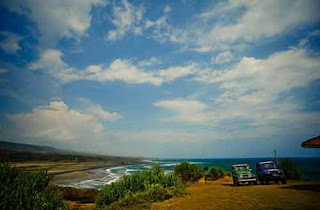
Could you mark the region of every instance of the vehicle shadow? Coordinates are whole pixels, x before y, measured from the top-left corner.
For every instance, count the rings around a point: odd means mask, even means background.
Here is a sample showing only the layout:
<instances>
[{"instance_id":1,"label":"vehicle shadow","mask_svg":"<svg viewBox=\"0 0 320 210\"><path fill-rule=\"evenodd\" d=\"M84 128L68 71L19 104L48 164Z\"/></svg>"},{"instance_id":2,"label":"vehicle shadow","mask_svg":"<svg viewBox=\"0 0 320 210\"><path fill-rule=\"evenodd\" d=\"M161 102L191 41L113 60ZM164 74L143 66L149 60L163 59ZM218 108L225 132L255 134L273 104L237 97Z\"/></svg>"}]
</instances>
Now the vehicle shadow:
<instances>
[{"instance_id":1,"label":"vehicle shadow","mask_svg":"<svg viewBox=\"0 0 320 210\"><path fill-rule=\"evenodd\" d=\"M320 184L307 184L305 185L294 185L282 187L280 188L287 189L302 190L311 191L320 192Z\"/></svg>"}]
</instances>

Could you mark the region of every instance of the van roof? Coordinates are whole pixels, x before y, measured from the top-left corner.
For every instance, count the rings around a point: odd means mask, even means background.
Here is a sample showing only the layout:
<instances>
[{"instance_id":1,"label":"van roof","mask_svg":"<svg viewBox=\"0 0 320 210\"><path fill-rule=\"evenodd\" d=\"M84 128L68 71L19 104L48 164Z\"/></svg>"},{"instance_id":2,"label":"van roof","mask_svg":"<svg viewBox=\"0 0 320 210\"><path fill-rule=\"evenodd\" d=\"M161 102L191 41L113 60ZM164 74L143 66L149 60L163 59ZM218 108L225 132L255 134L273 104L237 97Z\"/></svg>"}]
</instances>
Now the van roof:
<instances>
[{"instance_id":1,"label":"van roof","mask_svg":"<svg viewBox=\"0 0 320 210\"><path fill-rule=\"evenodd\" d=\"M262 161L264 162L259 162L259 164L272 163L274 163L274 161Z\"/></svg>"},{"instance_id":2,"label":"van roof","mask_svg":"<svg viewBox=\"0 0 320 210\"><path fill-rule=\"evenodd\" d=\"M232 165L232 167L244 166L248 166L248 164L234 164L236 165Z\"/></svg>"}]
</instances>

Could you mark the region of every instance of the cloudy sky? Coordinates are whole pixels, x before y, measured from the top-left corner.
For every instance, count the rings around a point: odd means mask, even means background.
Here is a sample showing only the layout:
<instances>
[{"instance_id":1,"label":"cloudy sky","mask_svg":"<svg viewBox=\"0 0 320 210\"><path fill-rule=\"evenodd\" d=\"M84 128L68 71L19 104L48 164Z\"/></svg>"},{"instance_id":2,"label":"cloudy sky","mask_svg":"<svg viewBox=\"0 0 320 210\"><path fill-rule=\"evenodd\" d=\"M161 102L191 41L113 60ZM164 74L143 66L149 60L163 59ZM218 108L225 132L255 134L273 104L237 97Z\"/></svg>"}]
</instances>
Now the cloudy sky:
<instances>
[{"instance_id":1,"label":"cloudy sky","mask_svg":"<svg viewBox=\"0 0 320 210\"><path fill-rule=\"evenodd\" d=\"M275 147L280 156L320 156L320 150L306 149L299 147L302 141L320 134L320 0L270 0L266 1L244 0L214 1L168 0L158 1L58 0L52 1L30 0L3 0L0 4L0 132L2 140L54 146L60 148L105 154L157 157L240 157L271 156Z\"/></svg>"}]
</instances>

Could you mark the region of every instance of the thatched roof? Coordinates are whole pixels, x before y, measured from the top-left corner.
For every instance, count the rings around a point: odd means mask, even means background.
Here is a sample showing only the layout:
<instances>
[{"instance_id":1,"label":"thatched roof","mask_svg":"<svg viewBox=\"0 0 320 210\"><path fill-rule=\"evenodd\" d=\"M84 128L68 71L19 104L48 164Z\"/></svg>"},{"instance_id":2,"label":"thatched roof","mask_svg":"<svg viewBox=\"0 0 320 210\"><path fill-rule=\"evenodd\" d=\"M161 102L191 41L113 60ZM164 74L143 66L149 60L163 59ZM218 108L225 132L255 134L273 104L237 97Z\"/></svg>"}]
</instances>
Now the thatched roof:
<instances>
[{"instance_id":1,"label":"thatched roof","mask_svg":"<svg viewBox=\"0 0 320 210\"><path fill-rule=\"evenodd\" d=\"M320 136L316 137L315 137L306 141L302 142L301 146L305 148L320 148Z\"/></svg>"}]
</instances>

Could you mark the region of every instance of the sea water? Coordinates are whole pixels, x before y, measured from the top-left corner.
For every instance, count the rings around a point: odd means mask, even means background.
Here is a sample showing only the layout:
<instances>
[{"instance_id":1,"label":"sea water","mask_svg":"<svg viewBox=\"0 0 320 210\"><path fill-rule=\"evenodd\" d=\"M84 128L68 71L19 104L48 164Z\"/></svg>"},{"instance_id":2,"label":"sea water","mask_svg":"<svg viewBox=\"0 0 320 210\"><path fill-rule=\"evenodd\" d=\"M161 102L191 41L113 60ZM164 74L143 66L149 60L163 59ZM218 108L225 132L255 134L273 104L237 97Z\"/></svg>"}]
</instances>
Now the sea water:
<instances>
[{"instance_id":1,"label":"sea water","mask_svg":"<svg viewBox=\"0 0 320 210\"><path fill-rule=\"evenodd\" d=\"M159 159L145 160L145 162L141 164L135 165L122 166L106 169L98 169L102 176L98 178L89 179L80 181L76 180L61 184L59 185L80 188L93 188L98 189L105 185L109 184L116 181L124 175L133 174L138 171L149 170L154 164L159 164L165 173L172 173L175 165L176 165L183 161L187 161L193 164L197 164L203 167L208 167L215 166L225 170L231 171L231 165L244 163L249 164L255 174L255 164L261 161L274 160L274 158L211 158L209 159ZM309 181L320 181L320 158L288 158L291 160L299 167L302 173L302 180ZM280 162L284 158L279 158Z\"/></svg>"}]
</instances>

